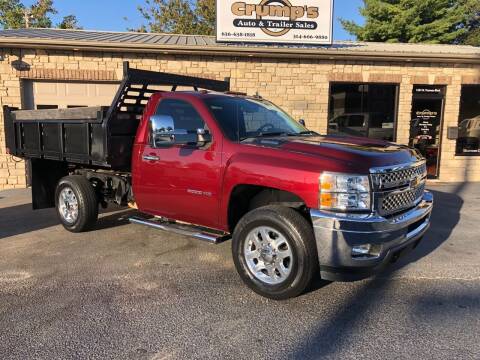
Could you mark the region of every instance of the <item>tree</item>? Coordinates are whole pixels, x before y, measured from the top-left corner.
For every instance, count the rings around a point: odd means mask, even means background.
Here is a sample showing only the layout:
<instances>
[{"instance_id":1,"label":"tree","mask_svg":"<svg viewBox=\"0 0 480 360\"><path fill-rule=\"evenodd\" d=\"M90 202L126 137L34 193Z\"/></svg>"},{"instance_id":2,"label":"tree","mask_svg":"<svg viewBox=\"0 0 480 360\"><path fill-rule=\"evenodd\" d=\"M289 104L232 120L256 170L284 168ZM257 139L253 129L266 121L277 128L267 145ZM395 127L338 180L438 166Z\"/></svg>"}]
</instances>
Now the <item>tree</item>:
<instances>
[{"instance_id":1,"label":"tree","mask_svg":"<svg viewBox=\"0 0 480 360\"><path fill-rule=\"evenodd\" d=\"M480 28L476 28L476 29L470 31L467 36L466 36L462 39L462 43L466 45L479 46L480 46Z\"/></svg>"},{"instance_id":2,"label":"tree","mask_svg":"<svg viewBox=\"0 0 480 360\"><path fill-rule=\"evenodd\" d=\"M216 21L216 9L215 11L216 4L216 0L198 0L196 5L195 11L197 18L197 30L199 34L210 35L214 35L215 31Z\"/></svg>"},{"instance_id":3,"label":"tree","mask_svg":"<svg viewBox=\"0 0 480 360\"><path fill-rule=\"evenodd\" d=\"M38 0L32 5L28 7L23 4L20 0L0 0L0 25L5 29L32 28L52 28L52 21L51 16L57 13L52 0ZM74 15L70 15L63 18L63 20L58 26L68 26L64 28L79 28L77 19Z\"/></svg>"},{"instance_id":4,"label":"tree","mask_svg":"<svg viewBox=\"0 0 480 360\"><path fill-rule=\"evenodd\" d=\"M11 28L15 29L18 28L25 27L25 7L17 0L0 0L0 24L4 29Z\"/></svg>"},{"instance_id":5,"label":"tree","mask_svg":"<svg viewBox=\"0 0 480 360\"><path fill-rule=\"evenodd\" d=\"M467 18L466 27L467 31L464 36L459 41L465 44L476 46L480 46L480 2L477 0L472 1L466 1L467 12L466 10Z\"/></svg>"},{"instance_id":6,"label":"tree","mask_svg":"<svg viewBox=\"0 0 480 360\"><path fill-rule=\"evenodd\" d=\"M53 6L53 0L39 0L34 4L32 5L30 9L27 10L27 14L30 16L30 20L29 27L40 28L52 28L52 21L49 16L49 15L58 13L57 11Z\"/></svg>"},{"instance_id":7,"label":"tree","mask_svg":"<svg viewBox=\"0 0 480 360\"><path fill-rule=\"evenodd\" d=\"M466 39L472 30L473 9L478 8L478 0L364 0L364 6L359 10L366 20L363 26L351 21L341 19L342 24L345 29L362 41L421 43L438 43L453 44L462 42L462 39Z\"/></svg>"},{"instance_id":8,"label":"tree","mask_svg":"<svg viewBox=\"0 0 480 360\"><path fill-rule=\"evenodd\" d=\"M64 17L61 23L59 23L57 27L60 29L82 29L81 25L80 27L79 25L77 17L74 15L69 15Z\"/></svg>"},{"instance_id":9,"label":"tree","mask_svg":"<svg viewBox=\"0 0 480 360\"><path fill-rule=\"evenodd\" d=\"M147 32L170 33L185 34L200 34L213 35L215 26L215 0L199 0L194 3L188 0L146 0L146 6L139 6L138 9L147 22L147 25L143 25L136 31Z\"/></svg>"}]
</instances>

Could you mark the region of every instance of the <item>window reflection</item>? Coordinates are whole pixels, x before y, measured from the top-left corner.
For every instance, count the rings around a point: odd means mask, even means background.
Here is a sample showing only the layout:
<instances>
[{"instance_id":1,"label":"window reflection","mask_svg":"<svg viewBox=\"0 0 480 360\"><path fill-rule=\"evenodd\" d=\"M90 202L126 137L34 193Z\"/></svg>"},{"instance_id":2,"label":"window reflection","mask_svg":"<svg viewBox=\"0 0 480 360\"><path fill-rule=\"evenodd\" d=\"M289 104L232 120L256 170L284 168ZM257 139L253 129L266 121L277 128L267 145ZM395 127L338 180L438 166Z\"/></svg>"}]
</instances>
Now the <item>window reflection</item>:
<instances>
[{"instance_id":1,"label":"window reflection","mask_svg":"<svg viewBox=\"0 0 480 360\"><path fill-rule=\"evenodd\" d=\"M457 155L480 155L480 88L479 84L474 86L463 86L462 88L459 123L459 131L457 143Z\"/></svg>"},{"instance_id":2,"label":"window reflection","mask_svg":"<svg viewBox=\"0 0 480 360\"><path fill-rule=\"evenodd\" d=\"M391 141L395 140L396 105L397 101L398 85L376 84L362 84L332 83L330 93L328 133L335 135L367 137L377 139Z\"/></svg>"}]
</instances>

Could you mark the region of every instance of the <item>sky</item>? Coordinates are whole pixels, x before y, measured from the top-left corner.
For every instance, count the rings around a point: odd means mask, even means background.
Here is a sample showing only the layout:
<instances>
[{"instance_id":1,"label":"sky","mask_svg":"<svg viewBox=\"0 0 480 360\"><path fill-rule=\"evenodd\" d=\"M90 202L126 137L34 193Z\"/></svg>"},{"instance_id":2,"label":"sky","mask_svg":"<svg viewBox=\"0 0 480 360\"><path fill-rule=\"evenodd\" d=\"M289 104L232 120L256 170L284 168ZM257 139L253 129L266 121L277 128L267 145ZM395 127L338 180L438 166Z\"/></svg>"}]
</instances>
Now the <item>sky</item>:
<instances>
[{"instance_id":1,"label":"sky","mask_svg":"<svg viewBox=\"0 0 480 360\"><path fill-rule=\"evenodd\" d=\"M125 31L129 28L137 28L144 22L137 9L138 6L145 4L145 0L55 0L54 3L59 13L54 16L54 24L60 23L64 15L75 14L77 17L81 26L87 30L96 30ZM362 5L362 0L335 0L334 29L334 40L353 40L352 36L344 31L338 20L339 18L352 19L358 22L363 21L358 12L358 8ZM26 5L31 5L36 0L26 0L22 2ZM128 20L124 20L125 16Z\"/></svg>"}]
</instances>

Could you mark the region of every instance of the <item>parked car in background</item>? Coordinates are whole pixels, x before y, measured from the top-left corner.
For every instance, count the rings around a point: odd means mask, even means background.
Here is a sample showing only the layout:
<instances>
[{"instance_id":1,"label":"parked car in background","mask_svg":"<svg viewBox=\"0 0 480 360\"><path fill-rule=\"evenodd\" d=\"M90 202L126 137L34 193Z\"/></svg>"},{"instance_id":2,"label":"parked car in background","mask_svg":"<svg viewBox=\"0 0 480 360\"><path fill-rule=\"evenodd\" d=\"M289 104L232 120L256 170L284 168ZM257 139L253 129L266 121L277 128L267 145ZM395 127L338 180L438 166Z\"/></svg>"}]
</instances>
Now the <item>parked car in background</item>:
<instances>
[{"instance_id":1,"label":"parked car in background","mask_svg":"<svg viewBox=\"0 0 480 360\"><path fill-rule=\"evenodd\" d=\"M380 113L344 113L346 114L339 115L328 121L328 131L330 135L352 136L367 137L374 139L393 141L394 139L394 123L393 119L386 119L384 115Z\"/></svg>"},{"instance_id":2,"label":"parked car in background","mask_svg":"<svg viewBox=\"0 0 480 360\"><path fill-rule=\"evenodd\" d=\"M463 120L459 125L459 135L457 144L462 150L462 152L467 152L471 151L476 152L480 151L480 115L473 118Z\"/></svg>"}]
</instances>

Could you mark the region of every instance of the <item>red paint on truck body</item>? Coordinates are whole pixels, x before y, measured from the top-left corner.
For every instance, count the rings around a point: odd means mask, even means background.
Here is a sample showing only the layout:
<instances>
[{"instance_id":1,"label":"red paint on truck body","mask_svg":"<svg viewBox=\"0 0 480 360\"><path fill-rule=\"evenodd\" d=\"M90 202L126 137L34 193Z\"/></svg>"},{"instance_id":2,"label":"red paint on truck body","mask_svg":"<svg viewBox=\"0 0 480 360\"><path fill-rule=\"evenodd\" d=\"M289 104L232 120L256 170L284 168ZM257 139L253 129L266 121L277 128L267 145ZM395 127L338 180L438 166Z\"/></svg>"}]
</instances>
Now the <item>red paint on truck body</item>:
<instances>
[{"instance_id":1,"label":"red paint on truck body","mask_svg":"<svg viewBox=\"0 0 480 360\"><path fill-rule=\"evenodd\" d=\"M413 150L406 147L372 139L323 136L301 136L284 139L258 139L254 141L234 142L226 137L202 99L213 95L205 92L188 93L178 92L162 92L153 95L146 108L137 132L132 160L133 190L140 211L221 230L228 231L228 209L232 192L238 185L255 185L287 191L299 196L309 208L318 208L319 177L323 171L330 171L354 174L368 174L370 168L411 162L419 158ZM176 145L166 148L152 148L148 141L148 120L154 113L161 99L174 99L183 100L193 105L209 127L213 140L206 150ZM143 160L143 155L155 155L161 159L156 162Z\"/></svg>"}]
</instances>

